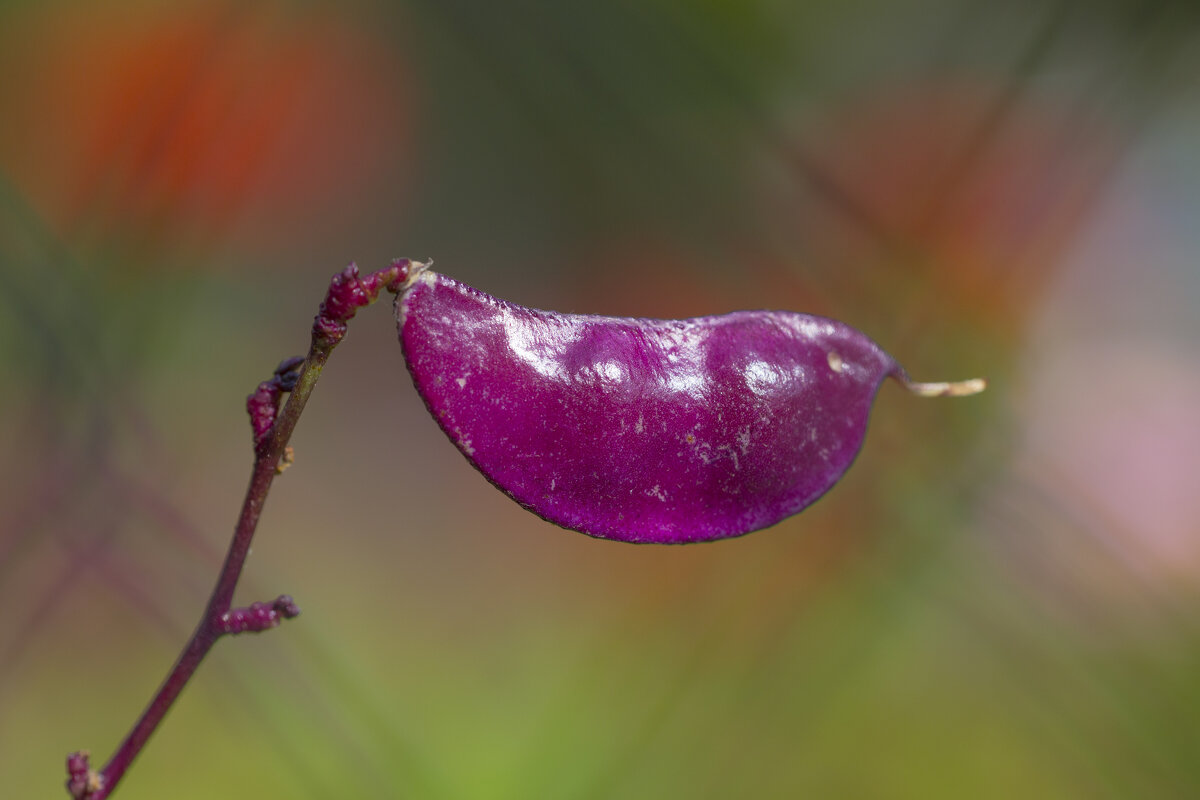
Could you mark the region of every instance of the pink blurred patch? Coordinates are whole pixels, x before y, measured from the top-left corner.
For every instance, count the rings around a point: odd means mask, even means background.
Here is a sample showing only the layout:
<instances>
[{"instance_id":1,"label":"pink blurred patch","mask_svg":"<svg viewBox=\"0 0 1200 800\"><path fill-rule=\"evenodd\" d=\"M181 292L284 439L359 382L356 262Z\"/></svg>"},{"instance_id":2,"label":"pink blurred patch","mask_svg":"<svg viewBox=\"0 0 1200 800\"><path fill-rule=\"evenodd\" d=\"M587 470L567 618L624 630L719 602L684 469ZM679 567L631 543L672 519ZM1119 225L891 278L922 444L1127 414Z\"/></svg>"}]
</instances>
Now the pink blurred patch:
<instances>
[{"instance_id":1,"label":"pink blurred patch","mask_svg":"<svg viewBox=\"0 0 1200 800\"><path fill-rule=\"evenodd\" d=\"M1158 584L1164 580L1200 585L1200 426L1197 422L1197 399L1200 395L1200 362L1190 357L1132 343L1066 350L1051 357L1038 369L1029 400L1025 461L1032 464L1045 481L1043 489L1075 507L1085 527L1112 556L1137 575Z\"/></svg>"}]
</instances>

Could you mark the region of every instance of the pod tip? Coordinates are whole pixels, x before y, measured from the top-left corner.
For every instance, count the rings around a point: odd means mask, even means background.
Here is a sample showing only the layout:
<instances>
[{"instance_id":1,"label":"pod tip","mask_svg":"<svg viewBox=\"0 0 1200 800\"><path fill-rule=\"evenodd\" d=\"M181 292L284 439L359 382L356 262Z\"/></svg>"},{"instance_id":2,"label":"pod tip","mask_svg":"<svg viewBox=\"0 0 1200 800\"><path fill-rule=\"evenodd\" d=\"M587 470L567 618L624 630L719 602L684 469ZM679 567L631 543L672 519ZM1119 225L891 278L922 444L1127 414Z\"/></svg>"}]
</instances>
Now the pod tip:
<instances>
[{"instance_id":1,"label":"pod tip","mask_svg":"<svg viewBox=\"0 0 1200 800\"><path fill-rule=\"evenodd\" d=\"M920 383L903 380L903 384L912 394L922 397L963 397L977 394L983 392L987 387L987 380L982 377L973 379L955 382L936 382Z\"/></svg>"}]
</instances>

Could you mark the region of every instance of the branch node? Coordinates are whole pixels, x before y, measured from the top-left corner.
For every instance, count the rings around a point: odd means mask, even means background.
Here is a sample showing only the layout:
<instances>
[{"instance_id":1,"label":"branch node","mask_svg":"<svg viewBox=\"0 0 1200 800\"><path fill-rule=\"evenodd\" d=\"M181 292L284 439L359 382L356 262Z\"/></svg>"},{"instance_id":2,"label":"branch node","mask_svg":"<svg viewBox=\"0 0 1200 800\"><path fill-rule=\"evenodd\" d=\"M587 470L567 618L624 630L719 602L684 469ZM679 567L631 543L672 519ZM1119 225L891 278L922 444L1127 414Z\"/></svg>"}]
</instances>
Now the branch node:
<instances>
[{"instance_id":1,"label":"branch node","mask_svg":"<svg viewBox=\"0 0 1200 800\"><path fill-rule=\"evenodd\" d=\"M313 330L313 341L323 348L330 349L341 341L347 331L346 323L333 320L323 316L319 315L314 319Z\"/></svg>"}]
</instances>

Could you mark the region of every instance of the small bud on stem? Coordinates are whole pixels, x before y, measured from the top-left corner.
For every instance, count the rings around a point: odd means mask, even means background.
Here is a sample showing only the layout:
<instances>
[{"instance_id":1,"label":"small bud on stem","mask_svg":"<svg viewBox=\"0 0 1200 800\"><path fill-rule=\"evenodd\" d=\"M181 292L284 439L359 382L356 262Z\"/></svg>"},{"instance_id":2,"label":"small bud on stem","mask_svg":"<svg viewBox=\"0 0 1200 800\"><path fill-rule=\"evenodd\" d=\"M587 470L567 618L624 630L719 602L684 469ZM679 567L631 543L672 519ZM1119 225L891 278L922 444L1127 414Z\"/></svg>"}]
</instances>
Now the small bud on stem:
<instances>
[{"instance_id":1,"label":"small bud on stem","mask_svg":"<svg viewBox=\"0 0 1200 800\"><path fill-rule=\"evenodd\" d=\"M257 602L247 607L231 609L220 619L223 634L236 634L248 632L260 632L277 626L285 619L290 619L300 615L300 610L289 595L281 595L271 603Z\"/></svg>"}]
</instances>

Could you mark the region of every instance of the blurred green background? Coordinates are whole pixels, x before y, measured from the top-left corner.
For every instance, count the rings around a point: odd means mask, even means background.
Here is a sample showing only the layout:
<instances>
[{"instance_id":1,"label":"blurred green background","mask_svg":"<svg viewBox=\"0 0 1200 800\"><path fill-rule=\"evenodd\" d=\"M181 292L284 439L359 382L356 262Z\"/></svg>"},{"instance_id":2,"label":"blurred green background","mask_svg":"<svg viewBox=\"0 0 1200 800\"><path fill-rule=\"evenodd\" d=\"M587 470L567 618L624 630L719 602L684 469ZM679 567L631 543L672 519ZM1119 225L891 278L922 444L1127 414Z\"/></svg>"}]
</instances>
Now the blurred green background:
<instances>
[{"instance_id":1,"label":"blurred green background","mask_svg":"<svg viewBox=\"0 0 1200 800\"><path fill-rule=\"evenodd\" d=\"M0 796L61 797L65 753L87 747L101 764L128 729L196 623L231 531L252 458L243 398L284 357L301 353L329 276L350 260L375 270L395 256L434 257L440 270L518 303L562 310L671 317L771 306L834 315L870 333L923 381L988 375L993 387L978 399L930 402L884 386L862 456L841 484L806 513L743 539L673 549L619 545L564 532L522 511L478 477L427 417L403 367L386 301L362 314L333 358L294 437L296 462L272 492L238 600L294 594L305 614L271 634L221 641L121 786L120 798L1144 798L1200 797L1200 80L1200 7L1191 2L653 0L154 3L0 3Z\"/></svg>"}]
</instances>

